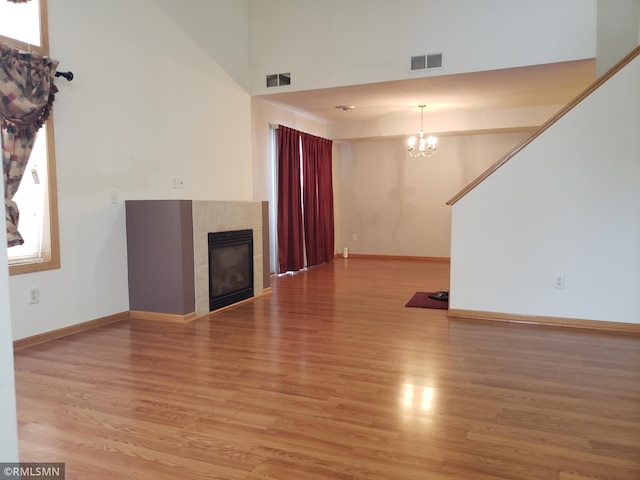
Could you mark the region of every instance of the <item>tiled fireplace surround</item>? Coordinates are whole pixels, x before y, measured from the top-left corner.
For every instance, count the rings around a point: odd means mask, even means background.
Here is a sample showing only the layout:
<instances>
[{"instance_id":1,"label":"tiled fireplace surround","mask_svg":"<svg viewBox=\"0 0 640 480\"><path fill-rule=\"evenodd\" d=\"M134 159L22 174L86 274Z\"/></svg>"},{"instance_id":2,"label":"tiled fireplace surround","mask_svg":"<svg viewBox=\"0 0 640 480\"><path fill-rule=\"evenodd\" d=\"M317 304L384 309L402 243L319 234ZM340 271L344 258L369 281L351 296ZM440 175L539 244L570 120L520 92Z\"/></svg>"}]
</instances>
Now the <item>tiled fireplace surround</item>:
<instances>
[{"instance_id":1,"label":"tiled fireplace surround","mask_svg":"<svg viewBox=\"0 0 640 480\"><path fill-rule=\"evenodd\" d=\"M263 236L262 217L263 211L261 202L229 202L193 201L193 212L194 252L196 314L209 312L209 290L208 253L208 233L247 229L253 229L253 244L254 296L261 295L264 287L263 276Z\"/></svg>"},{"instance_id":2,"label":"tiled fireplace surround","mask_svg":"<svg viewBox=\"0 0 640 480\"><path fill-rule=\"evenodd\" d=\"M268 231L268 202L209 201L183 200L134 200L126 202L126 215L130 310L139 316L167 320L185 321L209 313L208 233L246 229L253 229L253 240L254 296L260 296L268 285L268 262Z\"/></svg>"}]
</instances>

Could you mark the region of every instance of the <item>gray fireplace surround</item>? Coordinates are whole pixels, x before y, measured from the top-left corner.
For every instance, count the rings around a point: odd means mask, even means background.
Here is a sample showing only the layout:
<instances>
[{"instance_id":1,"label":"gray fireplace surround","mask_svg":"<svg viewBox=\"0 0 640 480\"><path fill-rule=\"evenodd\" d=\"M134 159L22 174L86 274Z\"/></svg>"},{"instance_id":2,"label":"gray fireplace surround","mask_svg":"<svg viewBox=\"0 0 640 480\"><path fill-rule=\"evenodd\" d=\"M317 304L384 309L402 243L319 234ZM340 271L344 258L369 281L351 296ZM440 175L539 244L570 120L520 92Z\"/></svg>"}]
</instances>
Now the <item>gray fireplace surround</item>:
<instances>
[{"instance_id":1,"label":"gray fireplace surround","mask_svg":"<svg viewBox=\"0 0 640 480\"><path fill-rule=\"evenodd\" d=\"M162 315L164 319L182 320L194 318L209 313L208 233L248 229L253 231L254 296L260 296L269 285L268 202L169 200L127 200L125 204L129 294L129 307L132 312L148 313L150 319L155 314Z\"/></svg>"}]
</instances>

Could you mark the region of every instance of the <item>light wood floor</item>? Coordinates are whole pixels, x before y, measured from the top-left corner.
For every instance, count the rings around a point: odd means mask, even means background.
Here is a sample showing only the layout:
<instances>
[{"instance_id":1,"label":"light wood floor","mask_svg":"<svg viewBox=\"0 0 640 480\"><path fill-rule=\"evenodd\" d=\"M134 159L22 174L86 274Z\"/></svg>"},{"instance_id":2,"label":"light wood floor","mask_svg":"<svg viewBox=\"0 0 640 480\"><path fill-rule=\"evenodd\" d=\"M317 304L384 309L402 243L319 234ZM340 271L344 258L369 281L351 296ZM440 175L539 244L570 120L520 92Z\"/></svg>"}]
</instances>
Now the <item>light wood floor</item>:
<instances>
[{"instance_id":1,"label":"light wood floor","mask_svg":"<svg viewBox=\"0 0 640 480\"><path fill-rule=\"evenodd\" d=\"M134 479L144 480L238 479L495 480L640 479L640 337L517 324L447 320L446 311L403 307L415 291L448 290L448 266L423 262L339 259L331 265L274 280L273 294L187 325L134 321L119 323L16 352L16 374L21 461L65 461L68 480Z\"/></svg>"}]
</instances>

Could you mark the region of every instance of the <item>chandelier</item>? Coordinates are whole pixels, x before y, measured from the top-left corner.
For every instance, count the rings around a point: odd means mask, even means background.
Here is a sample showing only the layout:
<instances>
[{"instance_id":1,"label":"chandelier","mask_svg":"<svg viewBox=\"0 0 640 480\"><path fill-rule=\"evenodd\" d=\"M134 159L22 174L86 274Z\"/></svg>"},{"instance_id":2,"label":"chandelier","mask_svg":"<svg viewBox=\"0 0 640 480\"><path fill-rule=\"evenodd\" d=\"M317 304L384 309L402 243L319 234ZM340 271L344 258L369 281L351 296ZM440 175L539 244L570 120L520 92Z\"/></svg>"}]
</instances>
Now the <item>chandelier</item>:
<instances>
[{"instance_id":1,"label":"chandelier","mask_svg":"<svg viewBox=\"0 0 640 480\"><path fill-rule=\"evenodd\" d=\"M436 148L437 138L433 136L424 137L423 120L423 111L426 105L419 105L421 112L421 120L419 138L417 145L416 144L416 136L411 137L408 142L408 149L410 157L430 157L435 154Z\"/></svg>"}]
</instances>

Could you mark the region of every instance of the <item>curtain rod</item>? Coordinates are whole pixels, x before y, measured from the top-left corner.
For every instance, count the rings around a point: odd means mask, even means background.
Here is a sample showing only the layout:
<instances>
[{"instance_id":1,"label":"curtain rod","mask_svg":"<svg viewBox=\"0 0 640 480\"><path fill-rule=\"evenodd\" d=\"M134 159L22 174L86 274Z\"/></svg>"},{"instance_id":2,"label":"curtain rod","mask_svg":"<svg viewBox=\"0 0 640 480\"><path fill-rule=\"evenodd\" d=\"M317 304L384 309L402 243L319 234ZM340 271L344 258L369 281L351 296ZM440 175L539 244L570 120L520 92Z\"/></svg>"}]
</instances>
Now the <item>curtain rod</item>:
<instances>
[{"instance_id":1,"label":"curtain rod","mask_svg":"<svg viewBox=\"0 0 640 480\"><path fill-rule=\"evenodd\" d=\"M73 73L71 71L67 72L57 72L55 73L55 77L62 77L64 78L68 81L72 81L74 77ZM23 48L19 47L14 49L20 52L25 52L25 54L29 54L30 55L32 53L31 48L31 44L27 44L27 48L26 52ZM4 45L9 48L12 49L14 48L10 46L3 43L2 45ZM8 1L12 1L14 0L10 0ZM16 3L18 2L13 2Z\"/></svg>"},{"instance_id":2,"label":"curtain rod","mask_svg":"<svg viewBox=\"0 0 640 480\"><path fill-rule=\"evenodd\" d=\"M69 81L72 81L74 77L73 73L70 71L68 72L57 72L55 73L55 77L62 77Z\"/></svg>"}]
</instances>

